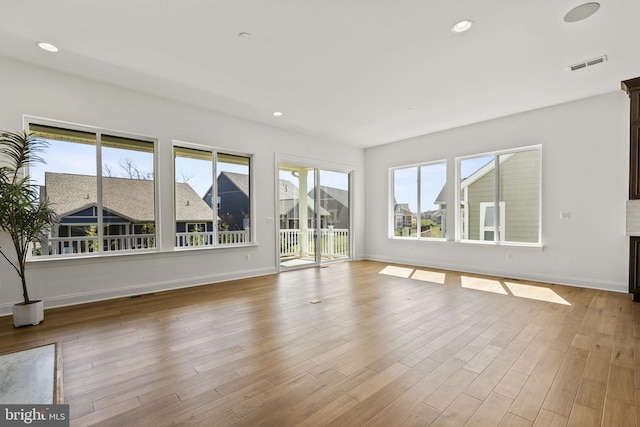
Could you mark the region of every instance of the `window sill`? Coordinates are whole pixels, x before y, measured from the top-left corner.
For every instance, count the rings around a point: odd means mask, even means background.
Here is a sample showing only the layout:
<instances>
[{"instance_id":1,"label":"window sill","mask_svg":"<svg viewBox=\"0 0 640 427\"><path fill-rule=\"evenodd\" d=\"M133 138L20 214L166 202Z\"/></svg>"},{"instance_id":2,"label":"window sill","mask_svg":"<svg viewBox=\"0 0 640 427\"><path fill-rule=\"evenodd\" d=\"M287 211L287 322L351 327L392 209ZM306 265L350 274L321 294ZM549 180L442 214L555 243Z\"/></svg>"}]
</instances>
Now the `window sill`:
<instances>
[{"instance_id":1,"label":"window sill","mask_svg":"<svg viewBox=\"0 0 640 427\"><path fill-rule=\"evenodd\" d=\"M511 242L497 242L493 241L489 242L480 240L456 240L452 242L456 243L454 244L467 245L492 246L497 247L512 247L527 248L538 249L542 252L544 249L544 244L540 243Z\"/></svg>"},{"instance_id":2,"label":"window sill","mask_svg":"<svg viewBox=\"0 0 640 427\"><path fill-rule=\"evenodd\" d=\"M423 242L445 242L448 240L445 238L435 238L415 237L411 237L393 236L389 236L388 239L391 240L402 241Z\"/></svg>"}]
</instances>

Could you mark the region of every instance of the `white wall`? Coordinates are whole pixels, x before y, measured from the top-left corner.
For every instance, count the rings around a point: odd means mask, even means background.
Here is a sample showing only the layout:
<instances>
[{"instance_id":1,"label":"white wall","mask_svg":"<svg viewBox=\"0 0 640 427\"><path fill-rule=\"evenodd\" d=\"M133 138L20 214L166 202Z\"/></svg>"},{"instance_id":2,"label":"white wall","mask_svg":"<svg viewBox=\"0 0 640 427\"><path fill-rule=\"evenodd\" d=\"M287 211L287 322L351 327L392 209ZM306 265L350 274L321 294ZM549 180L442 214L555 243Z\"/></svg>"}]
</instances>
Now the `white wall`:
<instances>
[{"instance_id":1,"label":"white wall","mask_svg":"<svg viewBox=\"0 0 640 427\"><path fill-rule=\"evenodd\" d=\"M252 223L257 233L257 245L252 247L166 252L79 259L51 260L30 262L27 273L31 299L45 299L45 308L100 299L271 273L277 271L275 229L278 223L267 220L275 217L275 156L281 153L343 167L353 168L355 257L360 257L364 247L364 154L362 150L243 120L206 110L9 60L0 57L0 94L0 129L14 131L22 129L24 114L159 138L159 169L156 174L161 190L160 225L166 230L170 229L173 219L172 139L186 141L254 154L254 194L255 208ZM21 292L17 275L4 260L0 260L0 315L10 313L12 304L21 301ZM3 249L11 246L4 234L0 239ZM161 233L165 240L171 239L171 232ZM164 247L170 249L170 241Z\"/></svg>"},{"instance_id":2,"label":"white wall","mask_svg":"<svg viewBox=\"0 0 640 427\"><path fill-rule=\"evenodd\" d=\"M377 260L535 280L627 292L628 262L628 239L625 235L625 202L628 196L629 126L629 99L623 91L608 94L429 135L365 150L367 189L375 188L381 191L367 191L366 257ZM405 241L389 239L387 232L389 190L387 180L389 167L444 159L448 160L448 182L454 183L454 157L536 144L542 144L542 233L543 249L535 248L476 245L452 242ZM454 210L447 211L447 224L455 224ZM454 185L448 185L447 200L454 201ZM560 221L561 211L571 211L571 220ZM447 235L453 240L453 230L450 226ZM509 252L513 259L506 259Z\"/></svg>"}]
</instances>

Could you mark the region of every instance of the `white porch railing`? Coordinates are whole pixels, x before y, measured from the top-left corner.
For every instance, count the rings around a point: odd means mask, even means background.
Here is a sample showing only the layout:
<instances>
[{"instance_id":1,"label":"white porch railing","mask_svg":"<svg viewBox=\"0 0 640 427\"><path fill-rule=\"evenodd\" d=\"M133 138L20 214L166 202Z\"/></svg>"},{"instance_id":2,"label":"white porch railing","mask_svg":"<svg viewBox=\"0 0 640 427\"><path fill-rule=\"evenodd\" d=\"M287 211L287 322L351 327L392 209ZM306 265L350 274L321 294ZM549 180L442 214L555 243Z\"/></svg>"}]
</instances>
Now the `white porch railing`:
<instances>
[{"instance_id":1,"label":"white porch railing","mask_svg":"<svg viewBox=\"0 0 640 427\"><path fill-rule=\"evenodd\" d=\"M185 232L183 233L176 233L176 247L213 246L214 238L214 232ZM217 231L218 239L217 244L223 245L232 244L246 243L250 241L250 232L249 228L244 230L230 231Z\"/></svg>"},{"instance_id":2,"label":"white porch railing","mask_svg":"<svg viewBox=\"0 0 640 427\"><path fill-rule=\"evenodd\" d=\"M92 253L100 251L105 252L146 249L155 247L155 234L135 234L133 235L123 235L103 236L103 244L100 248L98 236L57 237L51 237L43 242L35 242L32 246L32 256L40 256L70 254L83 254Z\"/></svg>"},{"instance_id":3,"label":"white porch railing","mask_svg":"<svg viewBox=\"0 0 640 427\"><path fill-rule=\"evenodd\" d=\"M41 243L36 241L32 246L32 256L39 256L73 254L87 254L101 251L108 252L154 248L156 238L154 234L137 234L133 235L103 236L103 245L99 246L99 238L95 236L61 237L52 237ZM307 229L306 245L301 244L301 229L282 229L280 233L280 257L291 257L315 256L316 240L316 229ZM348 229L334 229L331 227L319 230L321 256L330 259L345 257L349 257L349 238ZM189 233L176 233L176 247L210 246L214 244L214 232L191 232ZM236 231L221 231L217 233L218 239L217 244L224 245L246 243L250 241L250 229ZM301 254L301 246L307 247Z\"/></svg>"},{"instance_id":4,"label":"white porch railing","mask_svg":"<svg viewBox=\"0 0 640 427\"><path fill-rule=\"evenodd\" d=\"M306 245L301 242L302 233L300 229L280 229L280 254L281 258L288 257L316 256L316 229L308 229L306 238L307 242ZM349 229L335 229L331 226L328 228L318 230L320 241L319 249L322 257L331 259L349 257ZM305 245L307 249L302 249Z\"/></svg>"}]
</instances>

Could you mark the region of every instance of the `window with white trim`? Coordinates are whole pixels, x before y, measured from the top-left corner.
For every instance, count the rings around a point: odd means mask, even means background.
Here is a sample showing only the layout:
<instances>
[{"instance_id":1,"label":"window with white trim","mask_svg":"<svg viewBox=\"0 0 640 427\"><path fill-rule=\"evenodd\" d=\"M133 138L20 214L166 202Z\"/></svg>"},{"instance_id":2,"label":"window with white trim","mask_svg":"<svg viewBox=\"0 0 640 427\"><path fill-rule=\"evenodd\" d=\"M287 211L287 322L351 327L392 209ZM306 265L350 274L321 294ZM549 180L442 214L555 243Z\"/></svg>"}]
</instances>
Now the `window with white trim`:
<instances>
[{"instance_id":1,"label":"window with white trim","mask_svg":"<svg viewBox=\"0 0 640 427\"><path fill-rule=\"evenodd\" d=\"M34 182L40 186L41 196L47 196L59 217L59 223L33 244L32 257L64 256L152 250L156 248L156 223L157 213L155 173L155 140L86 127L62 125L43 121L34 121L28 124L29 131L48 142L48 146L41 155L47 164L35 164L30 168L29 173Z\"/></svg>"},{"instance_id":2,"label":"window with white trim","mask_svg":"<svg viewBox=\"0 0 640 427\"><path fill-rule=\"evenodd\" d=\"M446 161L437 162L391 169L391 184L393 195L393 200L391 204L391 219L392 229L389 237L396 238L409 237L431 239L440 239L446 236Z\"/></svg>"},{"instance_id":3,"label":"window with white trim","mask_svg":"<svg viewBox=\"0 0 640 427\"><path fill-rule=\"evenodd\" d=\"M466 157L457 159L458 178L456 191L457 197L457 240L499 243L541 244L541 146L535 146L499 152Z\"/></svg>"},{"instance_id":4,"label":"window with white trim","mask_svg":"<svg viewBox=\"0 0 640 427\"><path fill-rule=\"evenodd\" d=\"M198 246L208 246L246 244L252 242L251 225L251 195L250 188L251 155L225 153L219 152L215 149L186 143L175 143L174 148L175 201L176 247L183 248Z\"/></svg>"}]
</instances>

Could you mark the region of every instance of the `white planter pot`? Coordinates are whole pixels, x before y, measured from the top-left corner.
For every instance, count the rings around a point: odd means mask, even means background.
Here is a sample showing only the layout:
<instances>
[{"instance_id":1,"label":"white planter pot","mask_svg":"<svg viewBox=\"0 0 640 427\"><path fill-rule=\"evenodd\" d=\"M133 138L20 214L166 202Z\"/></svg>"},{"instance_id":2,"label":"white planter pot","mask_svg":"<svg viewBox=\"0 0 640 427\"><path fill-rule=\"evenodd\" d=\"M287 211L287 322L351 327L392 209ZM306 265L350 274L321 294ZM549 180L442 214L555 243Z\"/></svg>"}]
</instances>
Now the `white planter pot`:
<instances>
[{"instance_id":1,"label":"white planter pot","mask_svg":"<svg viewBox=\"0 0 640 427\"><path fill-rule=\"evenodd\" d=\"M43 300L33 301L29 304L22 303L13 305L13 322L15 327L18 327L30 325L36 325L43 321L44 317Z\"/></svg>"}]
</instances>

